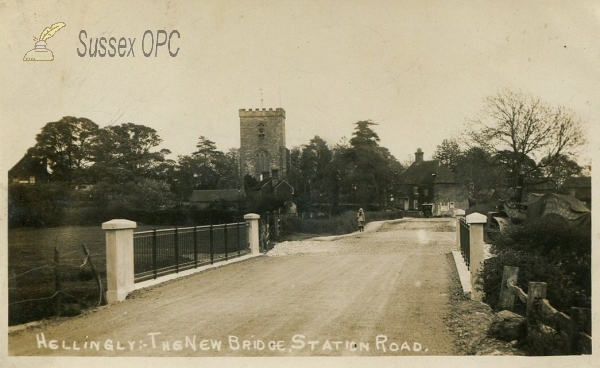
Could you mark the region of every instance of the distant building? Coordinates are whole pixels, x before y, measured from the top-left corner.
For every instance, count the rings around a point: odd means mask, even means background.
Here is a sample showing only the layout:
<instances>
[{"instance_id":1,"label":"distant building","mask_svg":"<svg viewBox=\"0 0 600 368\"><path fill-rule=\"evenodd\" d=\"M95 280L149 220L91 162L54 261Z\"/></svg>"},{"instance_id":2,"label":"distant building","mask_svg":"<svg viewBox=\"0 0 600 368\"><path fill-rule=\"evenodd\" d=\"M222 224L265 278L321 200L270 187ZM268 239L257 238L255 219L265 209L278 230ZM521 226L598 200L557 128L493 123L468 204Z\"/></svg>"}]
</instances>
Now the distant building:
<instances>
[{"instance_id":1,"label":"distant building","mask_svg":"<svg viewBox=\"0 0 600 368\"><path fill-rule=\"evenodd\" d=\"M453 215L455 209L461 209L466 210L468 207L468 195L466 189L463 184L458 181L454 173L439 160L431 160L427 161L423 160L424 154L420 148L415 153L415 161L405 170L400 174L399 179L401 183L402 192L400 195L400 208L409 211L422 211L424 204L432 204L432 214L436 216L447 215Z\"/></svg>"},{"instance_id":2,"label":"distant building","mask_svg":"<svg viewBox=\"0 0 600 368\"><path fill-rule=\"evenodd\" d=\"M250 110L239 109L240 125L240 141L241 143L239 152L240 162L240 172L242 176L242 181L248 175L259 181L263 180L269 176L273 170L278 170L279 178L285 178L289 172L290 164L290 151L286 147L285 124L286 113L283 108L269 109L261 109Z\"/></svg>"},{"instance_id":3,"label":"distant building","mask_svg":"<svg viewBox=\"0 0 600 368\"><path fill-rule=\"evenodd\" d=\"M208 208L211 204L216 205L220 203L228 205L230 207L238 207L245 197L245 193L243 190L233 189L225 189L221 190L194 190L189 200L189 205L201 209Z\"/></svg>"},{"instance_id":4,"label":"distant building","mask_svg":"<svg viewBox=\"0 0 600 368\"><path fill-rule=\"evenodd\" d=\"M275 206L280 210L288 211L296 206L293 202L294 188L285 180L291 170L291 160L290 151L286 147L285 123L286 115L285 110L281 108L271 109L246 109L239 109L240 125L240 172L248 193L249 198L255 208L275 210Z\"/></svg>"},{"instance_id":5,"label":"distant building","mask_svg":"<svg viewBox=\"0 0 600 368\"><path fill-rule=\"evenodd\" d=\"M48 160L45 158L35 156L28 152L8 171L8 184L28 184L32 185L49 181L51 174L48 168Z\"/></svg>"},{"instance_id":6,"label":"distant building","mask_svg":"<svg viewBox=\"0 0 600 368\"><path fill-rule=\"evenodd\" d=\"M262 200L268 199L272 199L283 203L292 201L294 192L294 188L285 180L279 178L278 170L273 169L271 175L265 178L256 185L252 190L254 198Z\"/></svg>"},{"instance_id":7,"label":"distant building","mask_svg":"<svg viewBox=\"0 0 600 368\"><path fill-rule=\"evenodd\" d=\"M583 202L589 208L591 208L592 200L591 181L591 177L571 177L566 179L562 187L562 192L573 196Z\"/></svg>"}]
</instances>

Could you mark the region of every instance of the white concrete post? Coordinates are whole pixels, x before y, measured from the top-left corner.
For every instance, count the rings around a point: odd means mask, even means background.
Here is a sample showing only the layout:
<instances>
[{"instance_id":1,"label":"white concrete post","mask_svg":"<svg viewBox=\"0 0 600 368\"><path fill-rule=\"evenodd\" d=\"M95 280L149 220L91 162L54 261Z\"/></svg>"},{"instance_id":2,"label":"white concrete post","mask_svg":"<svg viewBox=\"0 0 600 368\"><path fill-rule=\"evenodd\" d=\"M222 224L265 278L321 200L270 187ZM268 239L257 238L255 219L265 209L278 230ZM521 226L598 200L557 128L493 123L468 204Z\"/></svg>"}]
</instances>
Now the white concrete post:
<instances>
[{"instance_id":1,"label":"white concrete post","mask_svg":"<svg viewBox=\"0 0 600 368\"><path fill-rule=\"evenodd\" d=\"M133 290L134 280L134 262L133 229L137 228L136 222L123 219L116 219L102 223L102 229L106 231L106 256L107 278L107 290L106 294L107 302L112 303L125 300L128 293Z\"/></svg>"},{"instance_id":2,"label":"white concrete post","mask_svg":"<svg viewBox=\"0 0 600 368\"><path fill-rule=\"evenodd\" d=\"M482 293L476 289L475 284L477 275L480 271L483 265L484 256L483 245L484 247L483 230L484 225L488 219L485 215L478 213L473 213L465 217L470 226L470 275L472 290L471 294L473 300L482 301Z\"/></svg>"},{"instance_id":3,"label":"white concrete post","mask_svg":"<svg viewBox=\"0 0 600 368\"><path fill-rule=\"evenodd\" d=\"M251 213L244 215L244 219L248 225L248 234L251 253L252 255L256 255L260 254L259 231L259 223L260 215Z\"/></svg>"}]
</instances>

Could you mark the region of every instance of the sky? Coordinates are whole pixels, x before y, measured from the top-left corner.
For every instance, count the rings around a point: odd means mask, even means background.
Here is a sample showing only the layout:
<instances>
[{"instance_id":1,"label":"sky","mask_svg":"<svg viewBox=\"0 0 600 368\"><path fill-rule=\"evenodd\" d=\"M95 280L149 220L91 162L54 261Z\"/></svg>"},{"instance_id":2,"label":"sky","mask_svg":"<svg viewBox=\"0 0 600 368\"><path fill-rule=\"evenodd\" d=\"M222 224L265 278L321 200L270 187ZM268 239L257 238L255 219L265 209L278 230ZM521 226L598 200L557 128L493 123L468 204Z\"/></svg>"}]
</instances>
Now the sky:
<instances>
[{"instance_id":1,"label":"sky","mask_svg":"<svg viewBox=\"0 0 600 368\"><path fill-rule=\"evenodd\" d=\"M356 121L371 119L383 145L401 162L413 159L416 148L422 148L427 160L443 139L462 136L465 123L483 109L483 98L504 89L530 94L554 106L566 106L582 120L590 142L581 160L587 161L599 146L590 129L600 120L599 67L600 2L541 1L537 2L501 1L167 1L90 2L86 1L0 2L2 51L0 55L2 147L0 163L4 171L12 167L35 142L35 137L44 125L65 116L86 117L101 126L131 122L155 128L164 142L159 146L173 151L171 157L192 153L200 135L214 141L221 151L240 145L238 108L285 108L287 148L307 143L317 134L333 145L343 137L350 138ZM132 57L79 57L83 44L100 37L135 38ZM56 58L52 62L24 62L23 55L35 46L34 36L39 37L44 28L60 21L67 25L46 42ZM148 34L142 51L142 38L149 29L156 38L159 30L180 32L171 38L173 53L178 46L177 56L171 57L165 45L146 58L143 53L151 48ZM79 36L84 29L88 37Z\"/></svg>"},{"instance_id":2,"label":"sky","mask_svg":"<svg viewBox=\"0 0 600 368\"><path fill-rule=\"evenodd\" d=\"M35 137L44 125L66 116L87 117L102 127L130 122L154 128L163 140L161 147L172 151L171 158L192 153L200 135L214 141L221 151L240 146L238 109L285 108L287 148L305 144L317 134L332 144L351 137L355 121L371 119L383 145L401 162L413 159L415 150L421 147L427 160L443 139L462 136L465 122L482 110L484 98L504 89L530 94L554 106L567 106L582 120L589 142L583 154L583 162L598 154L599 144L594 128L600 120L600 0L565 1L347 0L277 0L252 1L206 0L172 1L163 0L95 1L65 0L44 1L0 0L0 168L7 172L35 143ZM134 39L134 57L79 57L81 30L87 33L86 43L100 37ZM33 38L58 21L67 25L46 42L55 60L43 62L22 61L25 54L35 46ZM172 51L179 50L176 57L171 57L166 46L145 58L142 47L144 32L150 30L155 38L159 30L178 31L180 37L172 36Z\"/></svg>"}]
</instances>

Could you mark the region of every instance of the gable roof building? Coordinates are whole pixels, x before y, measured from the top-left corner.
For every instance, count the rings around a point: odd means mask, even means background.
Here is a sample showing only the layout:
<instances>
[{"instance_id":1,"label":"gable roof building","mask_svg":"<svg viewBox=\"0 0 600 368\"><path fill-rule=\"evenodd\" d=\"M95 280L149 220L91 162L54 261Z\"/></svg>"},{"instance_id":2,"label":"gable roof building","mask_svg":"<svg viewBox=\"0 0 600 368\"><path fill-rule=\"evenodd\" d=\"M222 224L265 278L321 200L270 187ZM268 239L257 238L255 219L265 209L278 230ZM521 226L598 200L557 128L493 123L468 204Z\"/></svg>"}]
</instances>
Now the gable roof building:
<instances>
[{"instance_id":1,"label":"gable roof building","mask_svg":"<svg viewBox=\"0 0 600 368\"><path fill-rule=\"evenodd\" d=\"M423 204L428 204L432 205L432 211L433 215L452 215L455 209L462 209L464 210L468 208L468 196L466 190L461 182L457 179L455 174L445 165L439 160L423 160L424 152L419 148L415 154L415 161L405 170L400 174L399 179L401 183L402 192L401 197L401 206L404 210L423 211Z\"/></svg>"},{"instance_id":2,"label":"gable roof building","mask_svg":"<svg viewBox=\"0 0 600 368\"><path fill-rule=\"evenodd\" d=\"M566 179L563 185L563 191L568 194L573 196L583 202L589 207L591 207L592 197L591 181L591 177L571 177Z\"/></svg>"},{"instance_id":3,"label":"gable roof building","mask_svg":"<svg viewBox=\"0 0 600 368\"><path fill-rule=\"evenodd\" d=\"M34 184L48 181L51 175L48 169L48 160L39 156L35 156L28 151L8 172L8 184Z\"/></svg>"}]
</instances>

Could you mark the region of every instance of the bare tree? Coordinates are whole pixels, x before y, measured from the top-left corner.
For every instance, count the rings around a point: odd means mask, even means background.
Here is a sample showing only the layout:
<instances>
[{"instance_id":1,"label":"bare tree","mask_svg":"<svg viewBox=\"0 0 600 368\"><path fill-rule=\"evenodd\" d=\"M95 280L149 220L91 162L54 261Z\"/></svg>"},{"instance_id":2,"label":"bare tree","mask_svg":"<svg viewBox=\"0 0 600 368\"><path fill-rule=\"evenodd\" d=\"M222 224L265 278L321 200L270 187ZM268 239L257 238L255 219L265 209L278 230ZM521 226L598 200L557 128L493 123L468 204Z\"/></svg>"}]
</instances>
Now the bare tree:
<instances>
[{"instance_id":1,"label":"bare tree","mask_svg":"<svg viewBox=\"0 0 600 368\"><path fill-rule=\"evenodd\" d=\"M485 98L485 106L479 117L473 120L469 128L469 136L472 141L489 152L495 154L502 151L509 152L512 157L507 164L511 174L512 188L516 189L519 175L528 176L549 166L554 165L564 156L574 156L576 149L586 144L580 121L573 112L563 107L553 108L534 97L506 90ZM529 164L533 161L534 165Z\"/></svg>"}]
</instances>

